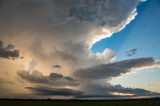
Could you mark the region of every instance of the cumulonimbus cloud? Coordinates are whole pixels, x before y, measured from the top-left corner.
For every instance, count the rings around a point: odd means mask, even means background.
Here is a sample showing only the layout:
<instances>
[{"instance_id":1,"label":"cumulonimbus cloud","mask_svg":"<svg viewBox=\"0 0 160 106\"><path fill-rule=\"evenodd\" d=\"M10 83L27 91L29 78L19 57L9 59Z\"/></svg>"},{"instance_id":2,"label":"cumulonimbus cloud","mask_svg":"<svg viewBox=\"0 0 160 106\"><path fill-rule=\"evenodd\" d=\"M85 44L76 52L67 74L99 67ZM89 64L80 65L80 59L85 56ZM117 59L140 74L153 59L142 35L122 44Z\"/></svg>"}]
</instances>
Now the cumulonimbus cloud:
<instances>
[{"instance_id":1,"label":"cumulonimbus cloud","mask_svg":"<svg viewBox=\"0 0 160 106\"><path fill-rule=\"evenodd\" d=\"M46 67L50 64L54 62L68 68L68 70L73 70L81 67L82 66L87 67L98 64L103 64L111 62L115 57L115 53L110 49L96 55L92 54L90 51L91 42L112 35L112 33L115 33L124 28L129 22L133 20L137 13L136 7L140 2L140 0L118 0L120 1L112 0L101 0L103 1L95 0L75 0L64 1L52 0L26 0L16 0L18 1L3 0L1 4L2 10L0 10L1 13L0 28L1 33L0 38L5 38L6 36L11 34L12 40L21 51L29 52L24 54L31 56L29 58L35 58L39 63L42 67Z\"/></svg>"},{"instance_id":2,"label":"cumulonimbus cloud","mask_svg":"<svg viewBox=\"0 0 160 106\"><path fill-rule=\"evenodd\" d=\"M94 42L101 39L105 37L104 35L111 36L113 32L114 33L117 32L124 28L128 23L134 19L137 14L136 9L135 7L138 5L141 0L131 0L133 1L127 0L118 0L120 1L112 0L104 0L100 1L96 0L86 0L88 1L82 0L80 3L73 6L70 11L70 16L75 17L81 22L87 22L92 23L98 26L102 26L103 28L102 32L99 35L99 37L96 37L96 36L92 38L93 42ZM130 6L127 6L128 5Z\"/></svg>"},{"instance_id":3,"label":"cumulonimbus cloud","mask_svg":"<svg viewBox=\"0 0 160 106\"><path fill-rule=\"evenodd\" d=\"M62 66L61 69L64 70L64 74L72 74L76 69L77 77L86 80L88 77L88 80L83 84L87 85L91 92L91 93L95 93L94 89L98 89L97 92L101 94L108 89L108 95L110 91L109 87L113 87L108 85L106 87L98 86L97 84L106 84L102 81L98 81L96 85L92 83L98 80L120 75L120 73L125 73L130 71L127 70L132 68L131 64L132 62L133 67L139 64L133 63L135 62L143 61L143 59L138 60L134 60L122 61L118 63L112 63L112 60L117 56L111 49L107 49L102 53L92 54L89 49L92 43L105 37L108 37L124 28L128 23L134 19L137 14L136 7L141 0L67 0L69 1L61 0L18 0L14 1L8 0L1 0L0 18L0 38L4 41L10 42L14 42L15 46L19 48L24 52L24 56L29 58L24 58L24 62L20 64L25 67L29 59L35 59L37 63L37 69L41 72L35 72L31 73L27 71L21 71L17 73L21 78L30 82L33 84L42 84L47 86L51 85L60 86L78 86L80 82L69 76L69 77L61 74L53 73L46 76L41 73L42 72L44 73L49 70L51 65L55 64L59 64ZM152 59L146 59L148 62L152 62ZM81 87L85 92L85 88Z\"/></svg>"}]
</instances>

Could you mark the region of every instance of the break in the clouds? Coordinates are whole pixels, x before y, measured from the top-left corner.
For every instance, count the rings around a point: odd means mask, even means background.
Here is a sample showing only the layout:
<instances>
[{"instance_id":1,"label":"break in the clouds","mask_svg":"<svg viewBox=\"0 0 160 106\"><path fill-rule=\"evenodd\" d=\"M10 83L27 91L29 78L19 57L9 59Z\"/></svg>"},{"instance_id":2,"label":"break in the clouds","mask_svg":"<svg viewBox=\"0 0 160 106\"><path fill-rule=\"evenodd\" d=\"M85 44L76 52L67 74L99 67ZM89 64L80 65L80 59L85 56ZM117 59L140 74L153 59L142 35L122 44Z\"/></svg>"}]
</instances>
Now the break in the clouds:
<instances>
[{"instance_id":1,"label":"break in the clouds","mask_svg":"<svg viewBox=\"0 0 160 106\"><path fill-rule=\"evenodd\" d=\"M19 57L20 56L19 51L20 50L16 50L15 51L14 46L15 45L9 44L6 46L4 46L4 44L0 39L0 56L1 58L14 59Z\"/></svg>"},{"instance_id":2,"label":"break in the clouds","mask_svg":"<svg viewBox=\"0 0 160 106\"><path fill-rule=\"evenodd\" d=\"M25 71L19 71L17 72L18 76L19 76L23 79L34 83L40 84L44 84L52 86L59 86L57 87L61 86L65 87L66 86L78 86L79 84L78 80L75 79L69 76L63 76L62 74L56 73L51 73L47 76L43 75L42 73L38 71L35 71L31 72L27 71L23 70Z\"/></svg>"},{"instance_id":3,"label":"break in the clouds","mask_svg":"<svg viewBox=\"0 0 160 106\"><path fill-rule=\"evenodd\" d=\"M113 60L116 59L116 54L113 50L106 48L103 53L97 53L95 54L91 53L90 49L93 43L105 37L111 37L112 34L121 30L134 19L137 14L137 5L143 1L139 0L70 0L4 0L0 0L0 39L8 44L13 44L19 50L19 51L15 51L11 45L7 47L2 46L0 49L4 54L2 55L13 58L20 56L19 55L20 50L24 57L24 58L15 62L2 60L0 61L2 69L0 71L4 73L4 69L10 72L8 80L15 79L12 81L16 82L16 87L11 89L11 85L1 84L1 88L6 89L9 91L22 92L25 90L29 90L33 92L38 92L46 91L46 96L49 92L53 95L60 95L63 93L70 95L77 95L76 91L72 92L72 88L82 92L88 95L100 95L104 94L113 95L112 93L121 91L119 86L113 86L108 83L106 85L106 80L121 75L121 73L131 72L129 70L133 68L137 68L153 64L156 62L151 58L135 59L113 63ZM133 89L127 89L120 87L125 91L121 93L130 93ZM35 88L36 85L41 85L45 86L44 88ZM8 97L7 91L3 95ZM52 86L47 91L45 87L49 87ZM151 92L143 90L148 94ZM57 72L58 68L62 71ZM54 87L61 87L61 89L56 88ZM115 91L111 91L114 87ZM37 97L37 94L32 96ZM34 87L27 85L34 85ZM139 94L137 93L131 92L134 94ZM9 64L12 67L8 67ZM17 71L19 70L25 70L23 71ZM32 71L37 70L39 71Z\"/></svg>"}]
</instances>

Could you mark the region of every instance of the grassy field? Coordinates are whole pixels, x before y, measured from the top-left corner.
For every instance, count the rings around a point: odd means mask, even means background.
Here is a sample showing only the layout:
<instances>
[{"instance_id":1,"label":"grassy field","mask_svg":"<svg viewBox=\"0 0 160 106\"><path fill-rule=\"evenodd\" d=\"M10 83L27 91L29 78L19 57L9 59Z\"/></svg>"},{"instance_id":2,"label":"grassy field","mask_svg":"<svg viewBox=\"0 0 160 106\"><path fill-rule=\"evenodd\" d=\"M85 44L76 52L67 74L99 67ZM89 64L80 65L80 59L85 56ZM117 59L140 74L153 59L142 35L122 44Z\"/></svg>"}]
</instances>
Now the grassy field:
<instances>
[{"instance_id":1,"label":"grassy field","mask_svg":"<svg viewBox=\"0 0 160 106\"><path fill-rule=\"evenodd\" d=\"M160 106L160 100L125 100L119 101L121 100L117 101L63 101L47 100L0 100L0 106L14 106L12 105L19 106Z\"/></svg>"}]
</instances>

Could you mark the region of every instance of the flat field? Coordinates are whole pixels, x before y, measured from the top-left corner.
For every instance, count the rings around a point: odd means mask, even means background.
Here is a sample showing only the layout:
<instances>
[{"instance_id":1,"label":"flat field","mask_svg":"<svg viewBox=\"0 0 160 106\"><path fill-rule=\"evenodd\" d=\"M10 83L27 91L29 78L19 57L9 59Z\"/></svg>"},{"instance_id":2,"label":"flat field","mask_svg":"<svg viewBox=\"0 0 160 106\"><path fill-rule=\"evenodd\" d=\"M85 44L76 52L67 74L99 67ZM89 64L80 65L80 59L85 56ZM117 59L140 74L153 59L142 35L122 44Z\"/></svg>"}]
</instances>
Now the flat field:
<instances>
[{"instance_id":1,"label":"flat field","mask_svg":"<svg viewBox=\"0 0 160 106\"><path fill-rule=\"evenodd\" d=\"M116 100L109 101L105 100L99 101L92 101L86 100L82 101L81 99L81 101L75 100L11 100L1 99L0 102L0 106L160 106L160 101L159 99L153 100L122 100L114 101Z\"/></svg>"}]
</instances>

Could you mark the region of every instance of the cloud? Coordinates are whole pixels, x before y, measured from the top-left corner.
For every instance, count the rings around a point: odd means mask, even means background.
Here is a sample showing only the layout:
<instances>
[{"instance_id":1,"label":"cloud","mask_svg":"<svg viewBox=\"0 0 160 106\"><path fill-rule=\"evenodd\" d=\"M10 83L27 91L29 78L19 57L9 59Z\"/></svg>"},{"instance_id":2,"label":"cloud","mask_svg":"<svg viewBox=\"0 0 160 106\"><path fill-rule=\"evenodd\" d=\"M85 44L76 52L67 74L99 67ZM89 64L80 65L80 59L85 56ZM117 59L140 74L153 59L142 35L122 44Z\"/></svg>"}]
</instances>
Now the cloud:
<instances>
[{"instance_id":1,"label":"cloud","mask_svg":"<svg viewBox=\"0 0 160 106\"><path fill-rule=\"evenodd\" d=\"M128 93L133 94L133 96L145 96L156 95L160 93L158 93L149 91L144 89L138 88L127 88L123 87L120 85L116 85L112 87L111 91L114 92L116 92L125 93L123 94Z\"/></svg>"},{"instance_id":2,"label":"cloud","mask_svg":"<svg viewBox=\"0 0 160 106\"><path fill-rule=\"evenodd\" d=\"M54 97L59 96L64 96L68 97L71 96L75 98L85 98L89 99L96 98L96 99L101 98L101 99L113 97L115 97L111 99L114 99L119 98L117 99L129 98L140 96L158 96L159 94L160 93L156 93L148 91L143 89L133 88L126 88L119 86L121 85L115 85L117 86L112 86L109 90L113 92L119 92L125 94L125 93L130 94L132 95L114 95L111 93L105 94L107 93L101 94L88 94L84 92L79 90L75 90L66 88L56 88L40 86L32 87L26 87L26 89L30 90L32 93L40 96Z\"/></svg>"},{"instance_id":3,"label":"cloud","mask_svg":"<svg viewBox=\"0 0 160 106\"><path fill-rule=\"evenodd\" d=\"M135 49L132 49L128 51L125 52L126 56L132 56L136 54L139 49L137 48L133 48Z\"/></svg>"},{"instance_id":4,"label":"cloud","mask_svg":"<svg viewBox=\"0 0 160 106\"><path fill-rule=\"evenodd\" d=\"M92 54L90 56L93 60L94 58L94 60L96 63L96 65L101 64L110 63L116 58L116 54L111 50L107 48L101 53L97 52L98 53Z\"/></svg>"},{"instance_id":5,"label":"cloud","mask_svg":"<svg viewBox=\"0 0 160 106\"><path fill-rule=\"evenodd\" d=\"M61 66L59 65L55 65L52 67L57 68L61 68Z\"/></svg>"},{"instance_id":6,"label":"cloud","mask_svg":"<svg viewBox=\"0 0 160 106\"><path fill-rule=\"evenodd\" d=\"M99 38L95 37L93 37L94 42L100 39L104 38L104 35L108 35L111 36L113 32L114 33L117 32L124 28L128 23L134 19L137 14L135 6L136 7L140 2L140 0L134 0L130 1L126 0L118 0L120 1L112 0L101 0L103 1L95 0L86 0L88 1L83 0L78 4L74 5L71 9L69 14L71 17L75 17L81 22L87 22L103 27L101 34L99 34Z\"/></svg>"},{"instance_id":7,"label":"cloud","mask_svg":"<svg viewBox=\"0 0 160 106\"><path fill-rule=\"evenodd\" d=\"M0 39L0 57L3 58L12 59L19 58L20 54L19 55L19 50L14 50L14 46L10 44L9 44L5 47L2 41Z\"/></svg>"},{"instance_id":8,"label":"cloud","mask_svg":"<svg viewBox=\"0 0 160 106\"><path fill-rule=\"evenodd\" d=\"M116 58L116 54L110 49L106 49L103 53L99 53L95 54L91 53L90 48L94 42L106 37L110 37L114 33L118 32L134 19L137 13L136 8L140 0L73 0L18 0L14 1L10 0L1 0L0 7L0 18L1 16L0 23L0 39L6 42L13 43L19 50L23 52L24 59L19 63L15 66L18 70L24 67L23 71L19 71L18 74L22 79L27 80L28 84L42 84L46 86L59 86L63 87L68 86L80 87L77 85L85 83L84 85L93 86L93 89L89 90L93 93L94 89L101 89L101 85L100 88L92 83L96 82L103 85L106 84L102 81L97 81L97 79L100 79L114 76L118 76L122 71L118 70L118 66L115 66L112 60ZM50 73L54 69L50 67L54 63L63 66L60 74L56 73ZM67 75L72 75L75 71L79 71L80 75L76 77L85 80L87 76L89 76L87 81L81 83L75 79ZM104 65L109 63L115 67L115 71L121 71L116 74L116 72L104 72L103 67L112 70L112 66ZM30 64L29 69L34 71L35 67L38 71L28 72L26 68L26 64ZM12 70L12 67L6 67L1 70ZM23 89L20 83L15 87ZM82 73L81 74L81 70L89 70ZM100 90L96 92L102 94L104 94ZM16 71L12 71L15 75ZM102 75L99 74L102 70ZM30 61L34 60L36 63ZM12 48L10 45L9 50ZM0 62L4 64L6 62ZM14 77L12 74L10 77ZM106 92L106 89L102 90ZM7 89L12 89L8 87ZM46 75L47 73L51 74ZM125 69L127 69L124 65ZM96 71L100 71L99 73ZM93 75L94 79L91 75Z\"/></svg>"},{"instance_id":9,"label":"cloud","mask_svg":"<svg viewBox=\"0 0 160 106\"><path fill-rule=\"evenodd\" d=\"M159 93L149 91L144 89L136 88L127 88L123 87L120 85L113 85L108 81L110 81L112 77L117 77L127 73L131 72L145 68L149 68L158 67L160 66L159 62L156 61L152 58L139 58L135 59L125 60L108 64L104 64L95 66L89 68L79 69L75 72L75 76L81 80L81 86L84 91L88 92L89 95L109 95L113 95L115 92L127 94L131 94L131 96L145 96L156 95Z\"/></svg>"},{"instance_id":10,"label":"cloud","mask_svg":"<svg viewBox=\"0 0 160 106\"><path fill-rule=\"evenodd\" d=\"M47 76L43 75L41 72L37 71L30 72L28 71L18 71L17 73L20 78L21 78L28 81L33 82L31 83L44 84L54 86L64 86L62 87L67 86L78 86L79 84L78 80L75 79L69 76L63 76L62 74L56 73L51 73Z\"/></svg>"},{"instance_id":11,"label":"cloud","mask_svg":"<svg viewBox=\"0 0 160 106\"><path fill-rule=\"evenodd\" d=\"M117 85L113 86L106 86L102 88L106 91L109 91L107 92L102 91L104 92L99 94L98 94L94 92L95 93L87 94L79 95L78 98L82 98L93 99L91 98L100 99L111 99L109 98L114 99L124 99L122 98L130 99L136 97L134 98L139 97L155 97L153 96L157 97L158 96L159 98L160 93L153 92L146 90L138 88L127 88L123 87L120 85ZM103 86L98 87L101 88L101 87Z\"/></svg>"},{"instance_id":12,"label":"cloud","mask_svg":"<svg viewBox=\"0 0 160 106\"><path fill-rule=\"evenodd\" d=\"M120 1L112 0L104 0L100 1L96 0L89 0L85 1L80 1L82 2L72 7L70 11L70 16L74 16L80 20L81 22L85 21L89 22L94 23L101 26L117 27L118 25L122 23L122 20L127 20L129 14L130 15L134 15L132 14L131 14L135 7L139 1L140 0L134 0L130 1L126 0L118 0ZM130 21L129 19L128 21Z\"/></svg>"},{"instance_id":13,"label":"cloud","mask_svg":"<svg viewBox=\"0 0 160 106\"><path fill-rule=\"evenodd\" d=\"M32 91L34 93L39 94L37 95L50 96L71 96L75 97L83 94L83 92L81 91L75 90L64 88L53 88L38 86L40 87L26 87L26 89L28 89Z\"/></svg>"},{"instance_id":14,"label":"cloud","mask_svg":"<svg viewBox=\"0 0 160 106\"><path fill-rule=\"evenodd\" d=\"M2 8L0 11L1 13L0 26L1 38L8 42L13 42L20 50L24 52L24 56L32 59L34 58L38 64L36 68L38 68L37 70L50 70L50 65L54 63L62 65L65 73L70 73L78 68L88 67L94 65L99 64L103 64L111 62L115 58L115 54L112 50L108 49L103 53L92 54L89 50L93 41L98 40L102 38L110 36L115 33L124 28L130 21L134 19L135 15L137 14L136 10L136 6L139 4L139 0L134 0L130 1L126 0L119 0L118 2L115 0L101 0L103 1L95 0L71 0L67 1L63 0L62 1L54 0L26 0L28 1L22 0L11 1L9 0L2 0L1 6ZM78 21L82 18L83 22ZM25 63L28 61L25 57ZM70 70L71 72L67 72L66 70ZM102 25L103 20L105 24Z\"/></svg>"},{"instance_id":15,"label":"cloud","mask_svg":"<svg viewBox=\"0 0 160 106\"><path fill-rule=\"evenodd\" d=\"M75 76L79 76L83 78L96 79L102 79L114 77L121 76L119 75L127 73L131 71L133 70L131 69L136 69L145 67L149 67L157 64L158 65L160 64L158 63L152 58L139 58L135 59L125 60L113 63L108 64L104 64L96 66L94 66L90 68L81 69L77 70L75 74L77 75Z\"/></svg>"}]
</instances>

